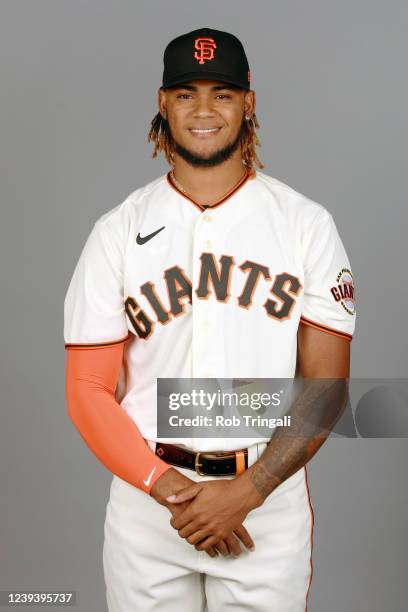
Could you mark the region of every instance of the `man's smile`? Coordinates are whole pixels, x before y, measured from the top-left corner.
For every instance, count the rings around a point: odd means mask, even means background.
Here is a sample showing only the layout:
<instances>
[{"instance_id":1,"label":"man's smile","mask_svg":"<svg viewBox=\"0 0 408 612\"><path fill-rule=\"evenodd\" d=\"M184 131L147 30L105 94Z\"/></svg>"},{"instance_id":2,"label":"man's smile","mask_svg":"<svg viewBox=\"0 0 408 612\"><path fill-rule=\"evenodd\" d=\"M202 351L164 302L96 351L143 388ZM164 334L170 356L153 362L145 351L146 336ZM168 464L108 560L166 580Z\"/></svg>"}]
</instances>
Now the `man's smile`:
<instances>
[{"instance_id":1,"label":"man's smile","mask_svg":"<svg viewBox=\"0 0 408 612\"><path fill-rule=\"evenodd\" d=\"M207 138L219 133L219 131L223 128L219 127L214 127L210 128L189 128L189 132L195 137L202 138Z\"/></svg>"}]
</instances>

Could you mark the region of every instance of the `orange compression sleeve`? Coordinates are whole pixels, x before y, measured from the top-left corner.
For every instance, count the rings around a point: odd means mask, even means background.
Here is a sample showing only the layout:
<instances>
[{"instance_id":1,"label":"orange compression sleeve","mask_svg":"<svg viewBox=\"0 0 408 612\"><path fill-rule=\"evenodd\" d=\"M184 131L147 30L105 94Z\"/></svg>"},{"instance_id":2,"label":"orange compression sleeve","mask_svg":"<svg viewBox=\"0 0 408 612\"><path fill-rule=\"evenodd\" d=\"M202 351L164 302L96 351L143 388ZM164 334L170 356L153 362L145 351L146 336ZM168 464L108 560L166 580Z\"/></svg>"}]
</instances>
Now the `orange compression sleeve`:
<instances>
[{"instance_id":1,"label":"orange compression sleeve","mask_svg":"<svg viewBox=\"0 0 408 612\"><path fill-rule=\"evenodd\" d=\"M66 349L67 356L66 365L66 394L68 414L79 433L89 448L107 469L129 483L149 494L153 484L166 470L172 467L154 454L142 436L136 424L114 398L122 363L124 342L116 344L89 348L85 346L70 347Z\"/></svg>"}]
</instances>

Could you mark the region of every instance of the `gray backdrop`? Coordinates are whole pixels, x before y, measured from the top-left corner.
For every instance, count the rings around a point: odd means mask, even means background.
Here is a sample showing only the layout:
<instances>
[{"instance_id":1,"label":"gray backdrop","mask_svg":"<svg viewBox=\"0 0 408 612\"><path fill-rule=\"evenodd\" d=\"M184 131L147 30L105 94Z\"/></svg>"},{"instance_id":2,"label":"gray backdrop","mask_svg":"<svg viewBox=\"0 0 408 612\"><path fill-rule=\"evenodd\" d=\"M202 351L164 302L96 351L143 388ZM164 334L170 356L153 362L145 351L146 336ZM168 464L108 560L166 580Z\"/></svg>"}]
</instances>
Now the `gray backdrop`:
<instances>
[{"instance_id":1,"label":"gray backdrop","mask_svg":"<svg viewBox=\"0 0 408 612\"><path fill-rule=\"evenodd\" d=\"M256 96L265 171L326 206L333 214L347 250L356 279L358 302L357 331L352 343L352 374L356 377L405 377L408 352L406 325L407 289L406 205L407 9L405 2L369 0L211 1L51 0L2 0L0 10L1 133L1 306L1 485L1 589L76 589L80 612L106 610L102 568L103 523L111 476L91 454L67 418L64 393L63 299L76 262L95 219L121 202L132 191L166 171L165 160L152 160L146 138L149 123L156 111L156 91L161 79L163 49L172 37L205 25L234 32L246 45ZM308 466L315 514L314 577L309 612L403 612L407 561L407 444L405 440L330 440Z\"/></svg>"}]
</instances>

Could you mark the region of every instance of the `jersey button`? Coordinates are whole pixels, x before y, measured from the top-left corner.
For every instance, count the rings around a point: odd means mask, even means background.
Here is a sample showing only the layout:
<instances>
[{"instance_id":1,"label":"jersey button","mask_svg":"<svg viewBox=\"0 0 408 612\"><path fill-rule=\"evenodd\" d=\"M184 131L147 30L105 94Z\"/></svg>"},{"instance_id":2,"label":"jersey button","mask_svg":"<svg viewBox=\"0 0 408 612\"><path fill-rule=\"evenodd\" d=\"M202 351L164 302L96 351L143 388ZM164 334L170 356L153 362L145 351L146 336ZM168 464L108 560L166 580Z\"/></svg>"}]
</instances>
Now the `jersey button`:
<instances>
[{"instance_id":1,"label":"jersey button","mask_svg":"<svg viewBox=\"0 0 408 612\"><path fill-rule=\"evenodd\" d=\"M207 214L205 214L204 217L204 221L207 222L211 222L212 220L212 219L211 215Z\"/></svg>"},{"instance_id":2,"label":"jersey button","mask_svg":"<svg viewBox=\"0 0 408 612\"><path fill-rule=\"evenodd\" d=\"M211 241L210 240L206 240L204 243L204 247L207 249L213 248L211 247L213 246Z\"/></svg>"}]
</instances>

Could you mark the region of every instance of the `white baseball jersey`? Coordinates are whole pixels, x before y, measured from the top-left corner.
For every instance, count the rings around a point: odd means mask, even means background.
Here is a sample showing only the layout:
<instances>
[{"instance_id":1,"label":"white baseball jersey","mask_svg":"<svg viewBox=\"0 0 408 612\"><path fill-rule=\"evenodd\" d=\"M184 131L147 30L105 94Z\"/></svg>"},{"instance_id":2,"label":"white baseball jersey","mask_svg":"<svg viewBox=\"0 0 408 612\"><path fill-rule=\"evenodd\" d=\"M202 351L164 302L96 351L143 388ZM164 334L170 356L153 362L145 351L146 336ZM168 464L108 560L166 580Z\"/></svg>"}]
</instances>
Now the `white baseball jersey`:
<instances>
[{"instance_id":1,"label":"white baseball jersey","mask_svg":"<svg viewBox=\"0 0 408 612\"><path fill-rule=\"evenodd\" d=\"M269 440L265 438L235 439L168 439L156 437L156 382L158 378L292 378L296 371L297 333L300 322L351 341L355 325L355 307L353 278L349 261L331 214L322 206L277 179L258 171L242 180L226 196L209 208L200 205L178 189L167 174L134 191L121 203L97 220L82 251L66 295L64 307L64 337L66 345L95 345L127 341L122 372L123 388L118 393L121 405L133 419L146 440L180 444L194 451L233 450Z\"/></svg>"}]
</instances>

